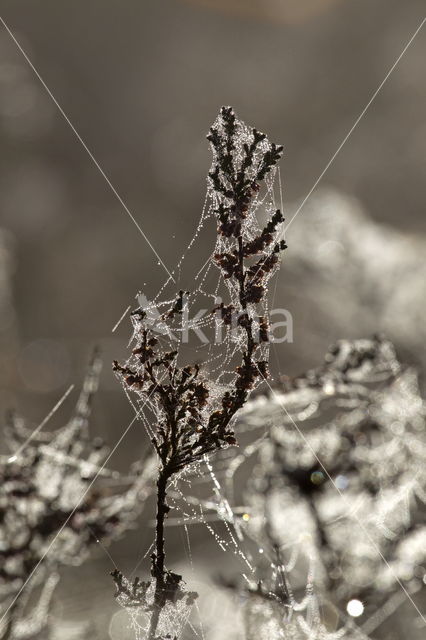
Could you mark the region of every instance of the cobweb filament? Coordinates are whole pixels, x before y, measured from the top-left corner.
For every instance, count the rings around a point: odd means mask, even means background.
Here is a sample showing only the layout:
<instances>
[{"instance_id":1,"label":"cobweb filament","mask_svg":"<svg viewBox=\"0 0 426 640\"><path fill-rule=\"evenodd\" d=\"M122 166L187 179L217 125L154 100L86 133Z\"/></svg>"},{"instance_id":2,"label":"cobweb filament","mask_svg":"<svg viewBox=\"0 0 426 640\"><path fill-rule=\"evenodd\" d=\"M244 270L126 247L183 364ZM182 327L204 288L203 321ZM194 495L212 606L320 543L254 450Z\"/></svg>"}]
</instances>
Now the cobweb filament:
<instances>
[{"instance_id":1,"label":"cobweb filament","mask_svg":"<svg viewBox=\"0 0 426 640\"><path fill-rule=\"evenodd\" d=\"M253 567L249 557L244 551L242 545L242 539L235 516L226 499L222 496L220 486L209 463L208 464L214 479L210 474L210 479L215 487L217 500L216 504L210 501L210 509L214 508L218 514L218 518L224 525L228 540L218 534L206 518L204 510L206 505L203 500L193 496L187 497L186 492L180 489L177 482L173 482L173 487L184 507L171 496L170 503L173 508L181 512L185 518L189 518L204 525L218 545L221 550L225 552L230 551L236 556L243 561L248 568L253 572ZM235 535L231 529L235 528ZM200 469L197 473L203 473Z\"/></svg>"}]
</instances>

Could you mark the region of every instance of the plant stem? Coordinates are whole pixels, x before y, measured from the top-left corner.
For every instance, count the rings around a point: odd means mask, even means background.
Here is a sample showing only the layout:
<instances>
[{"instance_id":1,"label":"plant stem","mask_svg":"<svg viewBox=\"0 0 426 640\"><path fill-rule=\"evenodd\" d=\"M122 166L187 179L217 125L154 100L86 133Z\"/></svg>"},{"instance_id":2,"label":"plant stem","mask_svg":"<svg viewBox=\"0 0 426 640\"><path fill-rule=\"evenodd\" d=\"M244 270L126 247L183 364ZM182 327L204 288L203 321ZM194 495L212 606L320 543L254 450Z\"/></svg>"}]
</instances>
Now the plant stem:
<instances>
[{"instance_id":1,"label":"plant stem","mask_svg":"<svg viewBox=\"0 0 426 640\"><path fill-rule=\"evenodd\" d=\"M153 563L153 576L162 581L164 581L165 552L164 531L164 523L166 515L169 509L166 503L168 474L164 468L159 471L159 476L157 482L157 502L156 525L155 550L155 559Z\"/></svg>"},{"instance_id":2,"label":"plant stem","mask_svg":"<svg viewBox=\"0 0 426 640\"><path fill-rule=\"evenodd\" d=\"M164 576L165 572L165 555L164 524L165 518L169 510L166 502L167 494L167 483L170 475L166 468L162 467L159 472L157 483L157 504L156 523L155 546L155 551L152 556L152 568L151 572L156 581L152 616L151 616L148 640L155 640L160 614L165 602L165 580Z\"/></svg>"}]
</instances>

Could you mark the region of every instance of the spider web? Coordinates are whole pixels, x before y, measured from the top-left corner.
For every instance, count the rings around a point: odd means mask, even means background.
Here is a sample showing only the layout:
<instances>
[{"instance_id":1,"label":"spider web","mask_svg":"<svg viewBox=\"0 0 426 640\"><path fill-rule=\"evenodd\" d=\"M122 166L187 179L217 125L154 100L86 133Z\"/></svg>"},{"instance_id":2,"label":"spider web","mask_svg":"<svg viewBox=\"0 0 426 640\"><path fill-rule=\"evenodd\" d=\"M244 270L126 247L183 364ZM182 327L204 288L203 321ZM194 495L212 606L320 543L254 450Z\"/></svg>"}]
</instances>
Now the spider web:
<instances>
[{"instance_id":1,"label":"spider web","mask_svg":"<svg viewBox=\"0 0 426 640\"><path fill-rule=\"evenodd\" d=\"M234 387L237 376L236 369L246 348L246 334L237 326L229 327L220 314L213 311L221 303L240 308L239 291L231 279L224 279L213 258L216 254L225 254L231 250L231 239L216 232L217 220L215 213L220 203L212 184L208 181L207 193L197 229L172 274L175 282L168 278L153 301L148 302L140 291L137 296L147 320L152 319L152 326L159 343L159 354L164 355L177 350L179 367L188 362L202 367L209 392L204 412L206 419L218 408L225 391ZM255 571L249 555L243 548L243 537L229 503L224 497L210 461L207 457L173 478L168 493L170 506L180 515L190 549L188 523L195 521L204 524L222 550L235 554L251 574ZM276 210L276 188L277 168L273 167L263 180L263 187L254 196L247 214L242 223L242 235L247 243L252 242L260 235L265 224ZM226 534L220 535L209 522L205 512L211 505L195 498L185 498L188 488L198 483L203 484L206 478L213 490L214 500L220 511ZM158 399L152 394L133 400L124 384L125 391L150 439L154 436L153 425L161 410ZM163 610L158 632L163 636L180 637L187 618L184 609L180 612ZM245 147L253 142L253 130L238 120L235 141L234 161L237 165L243 161ZM192 250L197 242L212 243L212 252L194 276L190 258ZM247 178L254 182L265 153L272 147L266 136L257 146L251 167L247 168ZM147 631L148 620L139 611L130 611L135 638L143 638ZM261 309L250 302L247 306L247 313L252 320L254 333L259 332L260 314L266 317L268 313L267 302L263 302ZM163 323L162 319L176 302L176 289L180 285L181 312L176 322ZM258 358L269 361L269 343L265 341L258 347ZM138 341L138 324L136 319L129 348ZM138 360L131 355L125 364L137 370ZM224 124L219 116L213 126L222 132ZM273 246L264 252L263 257L273 254ZM273 276L277 269L277 265L267 274L267 278ZM217 160L213 151L212 171ZM194 629L195 636L203 633ZM282 232L280 224L276 234Z\"/></svg>"}]
</instances>

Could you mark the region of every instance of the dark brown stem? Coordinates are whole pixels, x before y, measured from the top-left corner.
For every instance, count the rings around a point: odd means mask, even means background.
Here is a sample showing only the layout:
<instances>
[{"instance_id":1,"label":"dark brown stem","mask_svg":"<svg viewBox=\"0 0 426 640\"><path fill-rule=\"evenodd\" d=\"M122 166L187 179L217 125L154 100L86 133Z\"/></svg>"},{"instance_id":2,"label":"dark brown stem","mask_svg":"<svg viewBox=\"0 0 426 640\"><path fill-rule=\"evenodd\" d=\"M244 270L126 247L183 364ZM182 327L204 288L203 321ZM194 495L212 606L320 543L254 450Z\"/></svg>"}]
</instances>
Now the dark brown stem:
<instances>
[{"instance_id":1,"label":"dark brown stem","mask_svg":"<svg viewBox=\"0 0 426 640\"><path fill-rule=\"evenodd\" d=\"M238 278L239 282L239 298L243 311L246 311L247 307L246 295L245 280L244 262L243 239L241 235L238 238L238 246L239 268L239 274ZM251 322L249 322L245 328L247 339L247 353L251 364L252 362L252 357L254 349L254 342Z\"/></svg>"},{"instance_id":2,"label":"dark brown stem","mask_svg":"<svg viewBox=\"0 0 426 640\"><path fill-rule=\"evenodd\" d=\"M164 468L160 471L157 483L157 503L156 526L155 551L155 557L152 568L153 576L161 581L164 579L165 554L164 531L164 524L165 518L169 509L166 503L168 474Z\"/></svg>"},{"instance_id":3,"label":"dark brown stem","mask_svg":"<svg viewBox=\"0 0 426 640\"><path fill-rule=\"evenodd\" d=\"M165 602L165 555L164 524L169 508L166 501L167 497L167 485L170 475L166 467L161 467L157 482L157 502L156 523L155 546L155 551L152 555L152 567L151 572L156 581L154 599L154 607L150 622L148 640L155 640L160 614Z\"/></svg>"}]
</instances>

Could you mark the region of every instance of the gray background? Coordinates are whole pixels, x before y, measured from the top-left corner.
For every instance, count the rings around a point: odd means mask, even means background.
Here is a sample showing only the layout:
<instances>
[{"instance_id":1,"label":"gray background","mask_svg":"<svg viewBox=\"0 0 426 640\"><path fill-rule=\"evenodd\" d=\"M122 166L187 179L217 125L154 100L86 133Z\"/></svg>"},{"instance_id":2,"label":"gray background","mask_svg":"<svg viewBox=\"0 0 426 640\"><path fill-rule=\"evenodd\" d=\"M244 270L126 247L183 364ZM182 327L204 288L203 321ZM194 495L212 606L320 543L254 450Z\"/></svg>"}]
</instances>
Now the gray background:
<instances>
[{"instance_id":1,"label":"gray background","mask_svg":"<svg viewBox=\"0 0 426 640\"><path fill-rule=\"evenodd\" d=\"M267 132L273 140L286 145L282 169L285 205L304 197L423 18L425 5L422 0L316 0L298 1L210 0L105 1L1 0L0 13L169 268L173 266L190 239L202 205L210 153L204 137L221 104L232 104L241 118ZM94 430L115 442L131 418L131 410L109 371L109 360L123 354L129 327L126 320L113 337L110 330L141 287L152 296L164 280L164 271L3 27L0 27L0 226L5 232L13 310L8 302L0 328L6 364L0 376L1 409L16 405L31 421L39 422L69 383L78 383L93 343L102 344L107 362L95 411ZM322 181L323 183L358 199L374 220L418 237L425 233L425 73L426 31L422 30ZM315 365L329 342L339 338L332 326L315 341L315 350L308 350L303 336L296 333L295 345L279 347L280 369L287 373ZM98 602L109 603L108 561L100 556L93 566L83 568L88 583L96 581L98 591L89 605L84 591L64 591L69 614L81 606L99 610ZM275 302L304 315L303 281L288 282L283 265ZM145 527L110 552L118 561L131 565L137 546L149 540L151 532ZM118 468L124 468L142 447L142 436L136 427L113 460ZM107 609L96 623L103 634ZM380 318L370 318L371 332ZM295 298L286 288L302 292ZM195 260L206 248L196 248Z\"/></svg>"}]
</instances>

